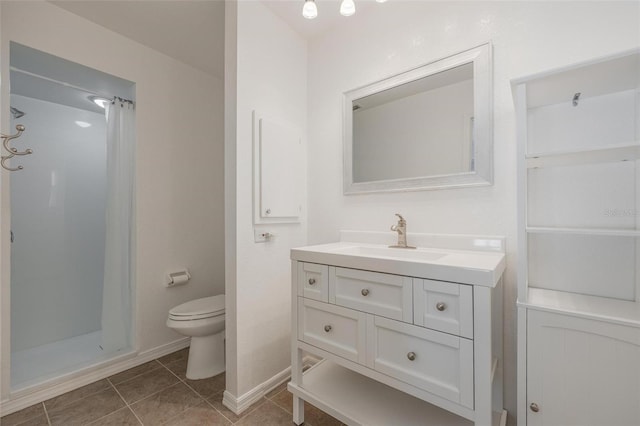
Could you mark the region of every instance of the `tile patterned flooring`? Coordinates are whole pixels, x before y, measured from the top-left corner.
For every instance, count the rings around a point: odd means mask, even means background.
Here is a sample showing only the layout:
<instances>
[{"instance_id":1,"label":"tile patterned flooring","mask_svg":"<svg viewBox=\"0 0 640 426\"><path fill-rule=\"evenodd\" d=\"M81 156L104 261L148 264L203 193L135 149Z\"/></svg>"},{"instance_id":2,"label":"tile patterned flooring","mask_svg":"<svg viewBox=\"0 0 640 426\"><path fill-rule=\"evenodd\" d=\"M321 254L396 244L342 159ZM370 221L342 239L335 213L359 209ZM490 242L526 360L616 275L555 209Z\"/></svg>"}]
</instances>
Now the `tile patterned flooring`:
<instances>
[{"instance_id":1,"label":"tile patterned flooring","mask_svg":"<svg viewBox=\"0 0 640 426\"><path fill-rule=\"evenodd\" d=\"M292 426L292 396L283 383L239 416L234 414L222 404L222 395L225 388L225 373L208 379L192 380L186 378L188 348L163 357L11 414L0 419L0 426L73 426L77 425L110 426L168 425L174 426L227 425L248 426L252 425L269 426ZM310 404L305 404L306 426L341 426L340 422Z\"/></svg>"}]
</instances>

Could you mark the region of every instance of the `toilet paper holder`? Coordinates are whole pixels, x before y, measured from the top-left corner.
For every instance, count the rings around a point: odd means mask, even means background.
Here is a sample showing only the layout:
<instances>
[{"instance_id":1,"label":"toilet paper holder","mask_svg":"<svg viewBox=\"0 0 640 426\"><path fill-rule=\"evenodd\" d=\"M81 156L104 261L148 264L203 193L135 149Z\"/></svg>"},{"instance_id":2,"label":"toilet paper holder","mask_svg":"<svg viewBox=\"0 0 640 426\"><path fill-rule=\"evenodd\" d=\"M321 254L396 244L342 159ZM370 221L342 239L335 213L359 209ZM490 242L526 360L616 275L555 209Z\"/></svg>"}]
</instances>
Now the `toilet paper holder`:
<instances>
[{"instance_id":1,"label":"toilet paper holder","mask_svg":"<svg viewBox=\"0 0 640 426\"><path fill-rule=\"evenodd\" d=\"M183 269L185 270L181 270L169 273L167 276L166 287L172 287L178 285L186 284L190 280L191 276L187 269Z\"/></svg>"}]
</instances>

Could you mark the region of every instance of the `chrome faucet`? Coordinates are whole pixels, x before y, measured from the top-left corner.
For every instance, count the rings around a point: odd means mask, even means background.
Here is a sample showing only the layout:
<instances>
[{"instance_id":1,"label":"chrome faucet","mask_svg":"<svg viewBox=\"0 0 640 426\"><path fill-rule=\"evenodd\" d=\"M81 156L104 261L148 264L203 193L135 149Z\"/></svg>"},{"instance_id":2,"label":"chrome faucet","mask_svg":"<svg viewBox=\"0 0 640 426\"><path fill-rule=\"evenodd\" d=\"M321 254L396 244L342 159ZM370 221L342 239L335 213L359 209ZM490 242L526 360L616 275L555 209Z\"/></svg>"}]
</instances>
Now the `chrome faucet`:
<instances>
[{"instance_id":1,"label":"chrome faucet","mask_svg":"<svg viewBox=\"0 0 640 426\"><path fill-rule=\"evenodd\" d=\"M397 224L391 226L391 230L398 233L398 241L397 245L392 245L388 247L392 248L405 248L414 249L417 247L409 246L407 245L406 228L407 224L405 219L401 215L396 213L395 215L398 216L399 219Z\"/></svg>"}]
</instances>

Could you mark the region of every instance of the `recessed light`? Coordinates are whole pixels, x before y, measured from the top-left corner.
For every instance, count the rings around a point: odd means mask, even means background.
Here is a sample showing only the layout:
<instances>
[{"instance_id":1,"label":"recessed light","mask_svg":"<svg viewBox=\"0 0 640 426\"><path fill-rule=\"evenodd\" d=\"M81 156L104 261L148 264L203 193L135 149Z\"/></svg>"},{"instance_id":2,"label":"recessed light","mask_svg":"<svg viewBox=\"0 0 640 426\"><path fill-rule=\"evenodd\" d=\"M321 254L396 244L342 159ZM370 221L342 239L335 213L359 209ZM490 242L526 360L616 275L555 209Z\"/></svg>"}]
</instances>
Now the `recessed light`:
<instances>
[{"instance_id":1,"label":"recessed light","mask_svg":"<svg viewBox=\"0 0 640 426\"><path fill-rule=\"evenodd\" d=\"M75 124L80 127L83 128L87 128L92 126L92 124L84 121L75 121Z\"/></svg>"},{"instance_id":2,"label":"recessed light","mask_svg":"<svg viewBox=\"0 0 640 426\"><path fill-rule=\"evenodd\" d=\"M305 0L305 2L303 8L303 16L308 19L312 19L316 18L318 14L317 7L314 0Z\"/></svg>"},{"instance_id":3,"label":"recessed light","mask_svg":"<svg viewBox=\"0 0 640 426\"><path fill-rule=\"evenodd\" d=\"M356 9L356 8L355 4L353 0L342 0L340 7L340 14L344 16L350 16L354 14Z\"/></svg>"},{"instance_id":4,"label":"recessed light","mask_svg":"<svg viewBox=\"0 0 640 426\"><path fill-rule=\"evenodd\" d=\"M106 108L106 105L111 102L111 100L103 97L97 96L89 96L89 100L90 100L100 107L102 108Z\"/></svg>"}]
</instances>

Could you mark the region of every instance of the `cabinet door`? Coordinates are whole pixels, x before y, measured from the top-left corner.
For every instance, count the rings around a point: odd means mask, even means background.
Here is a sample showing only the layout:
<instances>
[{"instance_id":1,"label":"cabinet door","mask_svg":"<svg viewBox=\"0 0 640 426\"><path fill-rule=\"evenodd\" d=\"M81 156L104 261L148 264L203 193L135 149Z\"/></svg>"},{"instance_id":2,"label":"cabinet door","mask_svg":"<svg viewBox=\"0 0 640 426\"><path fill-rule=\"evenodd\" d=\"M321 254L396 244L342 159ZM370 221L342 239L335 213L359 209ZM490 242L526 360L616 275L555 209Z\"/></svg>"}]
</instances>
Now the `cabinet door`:
<instances>
[{"instance_id":1,"label":"cabinet door","mask_svg":"<svg viewBox=\"0 0 640 426\"><path fill-rule=\"evenodd\" d=\"M611 323L539 311L529 310L527 321L527 426L579 425L584 426L640 426L640 329Z\"/></svg>"}]
</instances>

